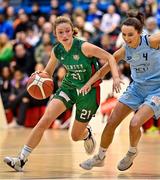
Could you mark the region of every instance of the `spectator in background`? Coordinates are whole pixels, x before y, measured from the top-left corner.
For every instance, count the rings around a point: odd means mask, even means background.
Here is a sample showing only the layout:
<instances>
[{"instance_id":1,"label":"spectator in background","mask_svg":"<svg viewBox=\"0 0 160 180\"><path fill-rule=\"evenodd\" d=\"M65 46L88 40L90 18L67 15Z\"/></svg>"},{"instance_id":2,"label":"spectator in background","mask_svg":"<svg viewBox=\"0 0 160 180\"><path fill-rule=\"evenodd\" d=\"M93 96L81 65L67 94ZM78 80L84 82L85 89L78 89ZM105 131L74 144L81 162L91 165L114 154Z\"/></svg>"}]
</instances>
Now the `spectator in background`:
<instances>
[{"instance_id":1,"label":"spectator in background","mask_svg":"<svg viewBox=\"0 0 160 180\"><path fill-rule=\"evenodd\" d=\"M23 8L19 8L21 9L18 9L17 15L13 23L13 28L16 29L17 25L19 25L21 21L20 20L20 16L21 14L25 14L25 12Z\"/></svg>"},{"instance_id":2,"label":"spectator in background","mask_svg":"<svg viewBox=\"0 0 160 180\"><path fill-rule=\"evenodd\" d=\"M148 17L146 20L145 25L145 29L144 27L143 33L146 34L150 35L160 32L160 30L157 25L156 19L153 17Z\"/></svg>"},{"instance_id":3,"label":"spectator in background","mask_svg":"<svg viewBox=\"0 0 160 180\"><path fill-rule=\"evenodd\" d=\"M60 16L60 10L59 1L57 0L51 0L50 2L51 10L49 14L54 14L58 16L59 14Z\"/></svg>"},{"instance_id":4,"label":"spectator in background","mask_svg":"<svg viewBox=\"0 0 160 180\"><path fill-rule=\"evenodd\" d=\"M8 21L5 20L5 16L4 16L3 12L0 12L0 34L3 33L8 34L6 35L10 38L8 39L12 39L14 34L14 30L12 24Z\"/></svg>"},{"instance_id":5,"label":"spectator in background","mask_svg":"<svg viewBox=\"0 0 160 180\"><path fill-rule=\"evenodd\" d=\"M53 34L53 29L52 31L53 28L51 23L49 22L45 22L45 24L43 26L43 33L48 33L50 36L50 38L53 45L56 41L55 38Z\"/></svg>"},{"instance_id":6,"label":"spectator in background","mask_svg":"<svg viewBox=\"0 0 160 180\"><path fill-rule=\"evenodd\" d=\"M42 16L42 13L41 13L39 4L36 2L35 1L32 5L31 10L31 14L30 12L29 17L30 21L34 24L37 24L38 20L39 17Z\"/></svg>"},{"instance_id":7,"label":"spectator in background","mask_svg":"<svg viewBox=\"0 0 160 180\"><path fill-rule=\"evenodd\" d=\"M103 15L101 23L101 30L105 33L112 35L116 35L119 34L120 30L119 31L119 26L121 18L120 15L115 12L115 7L113 5L109 5L108 10L107 8L107 13Z\"/></svg>"},{"instance_id":8,"label":"spectator in background","mask_svg":"<svg viewBox=\"0 0 160 180\"><path fill-rule=\"evenodd\" d=\"M79 7L75 9L72 15L73 21L75 21L76 17L81 16L84 20L86 16L86 14L83 10L83 9Z\"/></svg>"},{"instance_id":9,"label":"spectator in background","mask_svg":"<svg viewBox=\"0 0 160 180\"><path fill-rule=\"evenodd\" d=\"M0 34L0 68L2 68L4 66L10 65L9 64L13 57L13 49L12 45L9 40L7 35L5 33L1 33L3 34Z\"/></svg>"},{"instance_id":10,"label":"spectator in background","mask_svg":"<svg viewBox=\"0 0 160 180\"><path fill-rule=\"evenodd\" d=\"M44 33L42 36L41 43L36 47L35 48L34 54L36 62L39 62L45 65L47 64L50 54L50 51L52 47L51 38L50 40L50 35L48 33Z\"/></svg>"},{"instance_id":11,"label":"spectator in background","mask_svg":"<svg viewBox=\"0 0 160 180\"><path fill-rule=\"evenodd\" d=\"M145 11L145 1L147 0L135 0L134 2L133 0L132 7L131 5L132 9L137 9L141 12L144 13Z\"/></svg>"},{"instance_id":12,"label":"spectator in background","mask_svg":"<svg viewBox=\"0 0 160 180\"><path fill-rule=\"evenodd\" d=\"M16 37L15 40L12 41L14 47L16 44L20 44L19 43L24 45L25 48L32 51L33 49L33 47L28 43L26 37L27 39L27 34L23 31L18 32L16 33Z\"/></svg>"},{"instance_id":13,"label":"spectator in background","mask_svg":"<svg viewBox=\"0 0 160 180\"><path fill-rule=\"evenodd\" d=\"M37 30L37 34L39 34L39 36L42 36L43 32L43 27L46 22L46 18L44 16L40 16L38 19L38 21L36 25Z\"/></svg>"},{"instance_id":14,"label":"spectator in background","mask_svg":"<svg viewBox=\"0 0 160 180\"><path fill-rule=\"evenodd\" d=\"M91 22L92 23L93 22L95 18L101 19L101 18L103 14L97 7L95 3L91 3L90 5L89 3L89 8L87 13L86 16L86 20L87 22Z\"/></svg>"},{"instance_id":15,"label":"spectator in background","mask_svg":"<svg viewBox=\"0 0 160 180\"><path fill-rule=\"evenodd\" d=\"M120 15L121 19L120 24L127 18L127 14L130 8L128 3L126 2L122 2L120 5Z\"/></svg>"},{"instance_id":16,"label":"spectator in background","mask_svg":"<svg viewBox=\"0 0 160 180\"><path fill-rule=\"evenodd\" d=\"M0 77L0 91L3 104L5 111L7 111L8 104L9 100L9 98L11 91L11 72L8 66L4 66L1 70Z\"/></svg>"},{"instance_id":17,"label":"spectator in background","mask_svg":"<svg viewBox=\"0 0 160 180\"><path fill-rule=\"evenodd\" d=\"M95 45L100 46L98 47L102 47L101 43L100 40L101 42L101 37L102 37L104 33L101 31L100 26L101 22L100 19L96 18L93 20L93 25L94 31L91 38L90 42L94 44Z\"/></svg>"},{"instance_id":18,"label":"spectator in background","mask_svg":"<svg viewBox=\"0 0 160 180\"><path fill-rule=\"evenodd\" d=\"M15 10L13 6L9 6L6 8L5 17L6 15L6 20L12 24L13 26L13 22L14 22L16 17L15 16Z\"/></svg>"},{"instance_id":19,"label":"spectator in background","mask_svg":"<svg viewBox=\"0 0 160 180\"><path fill-rule=\"evenodd\" d=\"M14 36L16 37L17 32L21 32L22 31L26 32L28 29L29 28L33 27L32 26L32 24L29 20L29 18L27 14L23 13L19 15L19 22L15 28L15 32Z\"/></svg>"},{"instance_id":20,"label":"spectator in background","mask_svg":"<svg viewBox=\"0 0 160 180\"><path fill-rule=\"evenodd\" d=\"M57 17L55 14L51 14L53 15L50 15L49 20L49 22L53 25Z\"/></svg>"},{"instance_id":21,"label":"spectator in background","mask_svg":"<svg viewBox=\"0 0 160 180\"><path fill-rule=\"evenodd\" d=\"M8 109L11 109L12 113L13 111L14 118L13 122L8 126L11 127L18 127L24 125L24 121L26 116L26 112L28 108L29 102L29 100L26 96L25 98L26 90L26 86L28 78L21 70L17 68L14 73L13 78L11 82L11 93L9 97Z\"/></svg>"},{"instance_id":22,"label":"spectator in background","mask_svg":"<svg viewBox=\"0 0 160 180\"><path fill-rule=\"evenodd\" d=\"M35 47L38 43L40 39L40 36L36 33L35 33L33 28L31 27L32 28L28 28L26 32L27 37L26 38L26 42L32 46L33 47Z\"/></svg>"},{"instance_id":23,"label":"spectator in background","mask_svg":"<svg viewBox=\"0 0 160 180\"><path fill-rule=\"evenodd\" d=\"M123 0L114 0L113 3L112 3L115 8L115 12L118 14L120 14L121 10L120 12L120 7L123 2L121 1Z\"/></svg>"},{"instance_id":24,"label":"spectator in background","mask_svg":"<svg viewBox=\"0 0 160 180\"><path fill-rule=\"evenodd\" d=\"M14 48L15 52L14 58L15 66L17 66L21 71L30 76L31 74L34 70L35 63L34 54L33 56L32 52L28 51L27 50L24 45L25 44L20 43L18 44L16 44Z\"/></svg>"},{"instance_id":25,"label":"spectator in background","mask_svg":"<svg viewBox=\"0 0 160 180\"><path fill-rule=\"evenodd\" d=\"M85 39L83 37L83 33L85 24L85 20L83 16L75 16L74 21L75 26L78 28L79 32L78 31L78 36L83 39Z\"/></svg>"},{"instance_id":26,"label":"spectator in background","mask_svg":"<svg viewBox=\"0 0 160 180\"><path fill-rule=\"evenodd\" d=\"M111 37L107 34L103 34L101 38L101 47L112 54L113 54L115 50L116 50L114 45L112 44L110 39Z\"/></svg>"},{"instance_id":27,"label":"spectator in background","mask_svg":"<svg viewBox=\"0 0 160 180\"><path fill-rule=\"evenodd\" d=\"M70 17L72 15L73 11L73 6L71 1L67 0L64 4L65 5L61 6L61 12L62 14L67 13Z\"/></svg>"}]
</instances>

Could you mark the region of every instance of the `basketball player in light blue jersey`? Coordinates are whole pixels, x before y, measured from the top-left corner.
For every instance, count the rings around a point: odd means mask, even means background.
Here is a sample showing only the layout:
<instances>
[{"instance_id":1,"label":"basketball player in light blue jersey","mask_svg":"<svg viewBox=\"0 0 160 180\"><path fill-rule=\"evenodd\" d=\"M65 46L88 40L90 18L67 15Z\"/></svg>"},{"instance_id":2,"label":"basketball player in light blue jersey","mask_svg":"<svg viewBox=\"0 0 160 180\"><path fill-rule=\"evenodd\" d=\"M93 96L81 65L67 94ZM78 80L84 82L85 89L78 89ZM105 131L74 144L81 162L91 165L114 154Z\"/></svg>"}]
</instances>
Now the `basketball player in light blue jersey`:
<instances>
[{"instance_id":1,"label":"basketball player in light blue jersey","mask_svg":"<svg viewBox=\"0 0 160 180\"><path fill-rule=\"evenodd\" d=\"M144 23L144 17L142 13L138 12L129 12L128 17L123 23L121 27L123 38L126 44L114 53L114 56L117 62L122 59L125 59L130 65L131 71L131 75L133 82L129 85L127 89L119 99L117 104L109 118L101 138L101 142L98 154L97 154L92 158L87 160L80 164L81 167L88 170L95 166L103 166L106 152L108 148L112 141L114 133L116 128L130 112L135 111L137 112L134 115L131 120L129 129L130 131L130 146L128 151L124 158L120 161L117 168L121 171L127 170L133 163L133 161L137 155L137 148L141 135L140 129L143 124L154 115L155 115L157 119L160 117L160 33L149 36L145 36L141 35ZM101 78L97 72L86 84L81 90L81 92L87 91L94 82L97 79ZM102 74L109 72L109 67L105 65L100 70Z\"/></svg>"}]
</instances>

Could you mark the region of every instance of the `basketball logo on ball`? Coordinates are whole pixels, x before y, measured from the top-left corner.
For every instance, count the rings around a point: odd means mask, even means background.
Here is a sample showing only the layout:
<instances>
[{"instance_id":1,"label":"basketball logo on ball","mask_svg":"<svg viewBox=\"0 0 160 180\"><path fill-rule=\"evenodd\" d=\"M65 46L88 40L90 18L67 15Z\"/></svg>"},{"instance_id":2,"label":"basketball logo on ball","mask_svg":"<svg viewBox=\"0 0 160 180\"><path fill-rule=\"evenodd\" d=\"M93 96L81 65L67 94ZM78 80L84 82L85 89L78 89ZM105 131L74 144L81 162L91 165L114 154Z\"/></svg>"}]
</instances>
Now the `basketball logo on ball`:
<instances>
[{"instance_id":1,"label":"basketball logo on ball","mask_svg":"<svg viewBox=\"0 0 160 180\"><path fill-rule=\"evenodd\" d=\"M44 99L48 98L53 92L53 80L51 78L48 73L44 72L39 72L41 73L36 73L31 76L28 81L27 86L27 90L28 92L33 98L41 100Z\"/></svg>"}]
</instances>

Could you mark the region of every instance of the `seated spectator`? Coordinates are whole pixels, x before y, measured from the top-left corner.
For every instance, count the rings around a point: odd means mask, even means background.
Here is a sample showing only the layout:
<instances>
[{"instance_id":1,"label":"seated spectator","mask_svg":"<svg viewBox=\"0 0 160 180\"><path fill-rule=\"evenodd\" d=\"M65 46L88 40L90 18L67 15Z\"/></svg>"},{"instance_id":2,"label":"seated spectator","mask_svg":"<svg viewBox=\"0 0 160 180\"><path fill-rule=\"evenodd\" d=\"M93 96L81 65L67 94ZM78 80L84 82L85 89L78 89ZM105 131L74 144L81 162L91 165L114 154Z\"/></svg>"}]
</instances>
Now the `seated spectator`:
<instances>
[{"instance_id":1,"label":"seated spectator","mask_svg":"<svg viewBox=\"0 0 160 180\"><path fill-rule=\"evenodd\" d=\"M16 69L14 73L13 78L11 82L11 93L9 97L9 101L7 109L10 109L12 112L14 116L14 120L13 121L9 126L10 127L17 127L22 126L24 125L25 115L26 117L26 112L28 108L29 104L29 99L25 96L26 92L26 86L28 78L20 69Z\"/></svg>"},{"instance_id":2,"label":"seated spectator","mask_svg":"<svg viewBox=\"0 0 160 180\"><path fill-rule=\"evenodd\" d=\"M130 8L128 3L127 2L123 2L121 3L119 9L120 7L120 15L121 19L120 24L127 18L127 14Z\"/></svg>"},{"instance_id":3,"label":"seated spectator","mask_svg":"<svg viewBox=\"0 0 160 180\"><path fill-rule=\"evenodd\" d=\"M152 35L153 34L160 32L160 29L159 29L155 18L154 17L150 17L146 19L146 21L145 25L146 25L143 31L144 34Z\"/></svg>"},{"instance_id":4,"label":"seated spectator","mask_svg":"<svg viewBox=\"0 0 160 180\"><path fill-rule=\"evenodd\" d=\"M56 41L55 38L53 34L53 28L51 23L49 22L45 22L43 26L43 33L48 33L50 36L50 38L53 45Z\"/></svg>"},{"instance_id":5,"label":"seated spectator","mask_svg":"<svg viewBox=\"0 0 160 180\"><path fill-rule=\"evenodd\" d=\"M50 35L47 33L45 33L42 35L41 42L35 49L34 55L35 57L36 62L39 62L44 64L45 66L47 63L49 58L50 52L48 51L52 49L52 44L51 42Z\"/></svg>"},{"instance_id":6,"label":"seated spectator","mask_svg":"<svg viewBox=\"0 0 160 180\"><path fill-rule=\"evenodd\" d=\"M30 29L33 25L29 20L29 18L27 14L23 13L24 14L20 14L19 17L19 22L16 26L15 28L14 37L16 37L17 32L21 32L22 31L26 32L28 29L29 27Z\"/></svg>"},{"instance_id":7,"label":"seated spectator","mask_svg":"<svg viewBox=\"0 0 160 180\"><path fill-rule=\"evenodd\" d=\"M51 11L50 10L49 14L54 14L58 16L59 14L60 16L60 8L59 1L57 0L52 0L50 1Z\"/></svg>"},{"instance_id":8,"label":"seated spectator","mask_svg":"<svg viewBox=\"0 0 160 180\"><path fill-rule=\"evenodd\" d=\"M22 31L16 33L16 36L15 40L12 41L12 43L14 47L18 44L21 43L19 44L23 44L26 49L33 52L34 49L32 48L34 47L30 46L32 45L27 42L27 37L26 32Z\"/></svg>"},{"instance_id":9,"label":"seated spectator","mask_svg":"<svg viewBox=\"0 0 160 180\"><path fill-rule=\"evenodd\" d=\"M38 3L37 2L33 2L31 9L31 14L30 12L29 17L30 21L34 24L37 24L38 20L38 19L42 14L40 10L40 7Z\"/></svg>"},{"instance_id":10,"label":"seated spectator","mask_svg":"<svg viewBox=\"0 0 160 180\"><path fill-rule=\"evenodd\" d=\"M112 52L113 54L116 49L115 48L115 44L111 44L114 42L112 41L111 40L111 36L110 36L107 34L103 34L101 38L100 44L101 42L101 47L112 54Z\"/></svg>"},{"instance_id":11,"label":"seated spectator","mask_svg":"<svg viewBox=\"0 0 160 180\"><path fill-rule=\"evenodd\" d=\"M63 13L61 14L67 13L70 17L72 15L73 11L73 5L71 1L67 0L64 4L65 5L62 5L60 9L60 13Z\"/></svg>"},{"instance_id":12,"label":"seated spectator","mask_svg":"<svg viewBox=\"0 0 160 180\"><path fill-rule=\"evenodd\" d=\"M6 9L6 14L5 12L6 16L6 20L12 24L12 26L15 19L15 10L13 6L8 6Z\"/></svg>"},{"instance_id":13,"label":"seated spectator","mask_svg":"<svg viewBox=\"0 0 160 180\"><path fill-rule=\"evenodd\" d=\"M4 66L8 66L10 61L12 60L13 56L13 49L12 45L9 40L6 34L5 33L1 33L3 34L0 34L0 68L2 68Z\"/></svg>"},{"instance_id":14,"label":"seated spectator","mask_svg":"<svg viewBox=\"0 0 160 180\"><path fill-rule=\"evenodd\" d=\"M95 45L99 46L100 48L102 46L100 40L101 42L101 39L103 35L103 33L100 28L100 22L101 24L100 19L96 18L93 20L93 22L94 32L91 38L90 42L94 44Z\"/></svg>"},{"instance_id":15,"label":"seated spectator","mask_svg":"<svg viewBox=\"0 0 160 180\"><path fill-rule=\"evenodd\" d=\"M113 5L109 5L108 10L107 8L107 13L102 16L101 27L101 29L104 33L114 35L118 35L120 31L119 28L120 21L121 19L120 15L115 12L115 7Z\"/></svg>"},{"instance_id":16,"label":"seated spectator","mask_svg":"<svg viewBox=\"0 0 160 180\"><path fill-rule=\"evenodd\" d=\"M0 12L0 34L3 33L5 33L9 39L12 39L14 34L14 30L12 24L8 21L6 21L4 16L3 12Z\"/></svg>"},{"instance_id":17,"label":"seated spectator","mask_svg":"<svg viewBox=\"0 0 160 180\"><path fill-rule=\"evenodd\" d=\"M36 30L38 35L41 36L42 36L43 32L43 27L46 22L46 18L44 16L40 16L38 19L38 21L36 25L37 30ZM50 15L50 17L51 17L51 16Z\"/></svg>"},{"instance_id":18,"label":"seated spectator","mask_svg":"<svg viewBox=\"0 0 160 180\"><path fill-rule=\"evenodd\" d=\"M15 53L14 58L15 66L17 66L21 71L25 73L29 76L31 75L32 72L33 74L35 63L35 61L34 56L31 51L29 51L25 48L24 44L20 43L18 44L16 44L14 50L15 48Z\"/></svg>"},{"instance_id":19,"label":"seated spectator","mask_svg":"<svg viewBox=\"0 0 160 180\"><path fill-rule=\"evenodd\" d=\"M89 6L89 8L88 12L86 16L86 20L87 22L91 22L92 23L93 22L95 18L101 19L103 14L97 7L95 3L91 3Z\"/></svg>"},{"instance_id":20,"label":"seated spectator","mask_svg":"<svg viewBox=\"0 0 160 180\"><path fill-rule=\"evenodd\" d=\"M8 104L9 100L9 97L11 93L11 74L10 70L8 66L6 66L1 69L0 78L0 91L3 104L5 111L7 111Z\"/></svg>"},{"instance_id":21,"label":"seated spectator","mask_svg":"<svg viewBox=\"0 0 160 180\"><path fill-rule=\"evenodd\" d=\"M36 33L34 31L32 27L30 28L28 28L26 32L27 36L26 38L26 42L33 47L35 47L38 43L40 39L40 36Z\"/></svg>"}]
</instances>

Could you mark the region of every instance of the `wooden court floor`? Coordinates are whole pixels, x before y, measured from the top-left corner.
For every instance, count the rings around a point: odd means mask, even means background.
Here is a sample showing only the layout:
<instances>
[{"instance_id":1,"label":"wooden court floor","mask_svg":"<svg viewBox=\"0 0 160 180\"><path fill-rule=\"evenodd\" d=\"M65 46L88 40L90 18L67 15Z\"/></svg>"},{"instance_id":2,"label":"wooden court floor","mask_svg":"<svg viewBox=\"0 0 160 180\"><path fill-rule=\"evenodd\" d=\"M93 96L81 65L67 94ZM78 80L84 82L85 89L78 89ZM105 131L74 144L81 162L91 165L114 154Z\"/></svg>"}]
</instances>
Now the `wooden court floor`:
<instances>
[{"instance_id":1,"label":"wooden court floor","mask_svg":"<svg viewBox=\"0 0 160 180\"><path fill-rule=\"evenodd\" d=\"M83 142L73 142L70 138L69 131L65 130L47 130L44 135L41 142L37 148L33 152L29 158L29 160L26 165L24 172L16 172L3 163L3 157L10 155L15 156L20 150L23 144L31 129L25 129L0 129L0 179L26 180L31 179L59 179L70 180L74 179L78 180L103 179L149 179L160 179L160 134L153 134L143 135L139 147L139 154L136 159L132 167L128 170L124 172L118 171L116 167L118 162L123 156L126 152L128 147L128 134L123 131L115 134L114 140L107 153L104 167L100 167L94 168L89 171L84 170L79 167L79 163L85 160L91 156L86 155L83 146ZM96 133L97 146L96 150L97 152L100 139L100 133Z\"/></svg>"}]
</instances>

